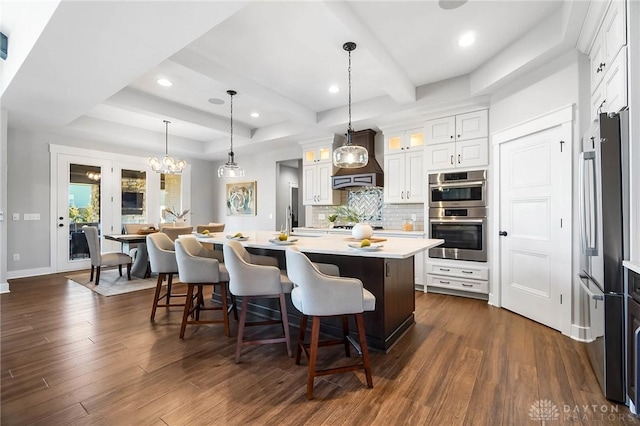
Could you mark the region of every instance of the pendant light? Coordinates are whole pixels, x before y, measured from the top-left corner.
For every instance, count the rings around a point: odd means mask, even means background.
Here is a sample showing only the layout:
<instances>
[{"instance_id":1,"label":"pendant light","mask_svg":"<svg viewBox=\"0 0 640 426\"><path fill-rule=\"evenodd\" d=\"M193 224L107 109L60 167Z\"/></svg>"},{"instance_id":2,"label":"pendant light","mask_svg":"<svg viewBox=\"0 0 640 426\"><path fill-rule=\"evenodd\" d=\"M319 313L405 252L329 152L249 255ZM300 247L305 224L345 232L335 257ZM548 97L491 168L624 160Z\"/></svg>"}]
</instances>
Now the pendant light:
<instances>
[{"instance_id":1,"label":"pendant light","mask_svg":"<svg viewBox=\"0 0 640 426\"><path fill-rule=\"evenodd\" d=\"M347 42L343 44L343 49L348 52L349 61L348 72L349 77L348 82L349 93L348 102L348 110L349 118L348 127L346 135L347 139L344 145L336 149L333 153L333 163L336 167L343 168L358 168L366 166L368 163L368 153L366 148L352 144L352 135L353 131L351 121L351 52L356 49L356 44L353 42Z\"/></svg>"},{"instance_id":2,"label":"pendant light","mask_svg":"<svg viewBox=\"0 0 640 426\"><path fill-rule=\"evenodd\" d=\"M238 166L234 159L233 144L233 96L237 94L237 92L233 90L228 90L227 93L230 97L230 150L228 154L228 161L224 164L219 167L218 172L218 177L223 178L230 178L243 177L245 174L245 170Z\"/></svg>"},{"instance_id":3,"label":"pendant light","mask_svg":"<svg viewBox=\"0 0 640 426\"><path fill-rule=\"evenodd\" d=\"M171 122L167 120L162 120L165 124L165 155L163 159L159 161L158 157L150 157L147 161L148 165L152 167L152 170L158 173L165 174L179 174L183 171L187 164L185 160L176 160L172 157L168 155L168 125Z\"/></svg>"}]
</instances>

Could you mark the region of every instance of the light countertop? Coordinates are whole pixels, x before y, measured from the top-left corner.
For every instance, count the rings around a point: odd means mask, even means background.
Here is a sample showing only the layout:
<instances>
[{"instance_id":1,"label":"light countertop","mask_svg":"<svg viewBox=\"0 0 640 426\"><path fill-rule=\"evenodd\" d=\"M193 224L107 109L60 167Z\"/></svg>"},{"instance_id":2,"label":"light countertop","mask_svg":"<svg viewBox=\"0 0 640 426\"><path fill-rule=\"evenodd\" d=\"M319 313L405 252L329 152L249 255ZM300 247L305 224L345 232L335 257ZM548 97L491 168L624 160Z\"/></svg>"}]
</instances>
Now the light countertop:
<instances>
[{"instance_id":1,"label":"light countertop","mask_svg":"<svg viewBox=\"0 0 640 426\"><path fill-rule=\"evenodd\" d=\"M638 274L640 274L640 262L628 261L623 261L623 266L633 271Z\"/></svg>"},{"instance_id":2,"label":"light countertop","mask_svg":"<svg viewBox=\"0 0 640 426\"><path fill-rule=\"evenodd\" d=\"M293 229L293 234L316 233L323 233L340 234L351 235L351 229L333 228L305 227L297 227ZM422 237L425 235L425 231L404 231L400 229L385 229L381 230L373 230L373 236L379 236L390 235L399 236L403 235L407 237Z\"/></svg>"},{"instance_id":3,"label":"light countertop","mask_svg":"<svg viewBox=\"0 0 640 426\"><path fill-rule=\"evenodd\" d=\"M380 249L373 251L363 251L349 247L348 244L354 242L347 240L345 235L337 234L320 234L316 236L298 236L294 233L290 238L293 244L303 252L322 254L329 254L381 258L392 258L401 259L410 257L443 243L443 239L406 238L378 236L386 239L386 241L373 244L381 244ZM241 233L249 239L241 242L246 247L276 250L285 250L290 246L275 244L269 241L278 237L278 233L273 231L249 231ZM228 241L227 233L215 233L211 236L206 238L195 236L198 240L204 243L223 244ZM377 231L374 236L378 235Z\"/></svg>"}]
</instances>

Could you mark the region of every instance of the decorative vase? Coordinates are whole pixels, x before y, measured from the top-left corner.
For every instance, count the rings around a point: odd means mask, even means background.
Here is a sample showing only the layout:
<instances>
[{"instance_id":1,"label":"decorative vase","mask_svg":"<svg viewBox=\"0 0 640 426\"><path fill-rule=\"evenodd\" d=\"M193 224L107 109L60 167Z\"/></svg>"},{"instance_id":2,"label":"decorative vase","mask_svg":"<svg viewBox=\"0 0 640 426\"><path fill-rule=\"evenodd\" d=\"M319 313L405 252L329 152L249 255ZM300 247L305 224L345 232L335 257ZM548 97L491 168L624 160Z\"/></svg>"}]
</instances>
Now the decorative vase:
<instances>
[{"instance_id":1,"label":"decorative vase","mask_svg":"<svg viewBox=\"0 0 640 426\"><path fill-rule=\"evenodd\" d=\"M174 222L176 226L177 225L185 225L186 223L186 218L176 218Z\"/></svg>"},{"instance_id":2,"label":"decorative vase","mask_svg":"<svg viewBox=\"0 0 640 426\"><path fill-rule=\"evenodd\" d=\"M368 239L372 237L373 229L369 224L365 223L358 223L353 226L352 230L352 234L353 238L357 240Z\"/></svg>"}]
</instances>

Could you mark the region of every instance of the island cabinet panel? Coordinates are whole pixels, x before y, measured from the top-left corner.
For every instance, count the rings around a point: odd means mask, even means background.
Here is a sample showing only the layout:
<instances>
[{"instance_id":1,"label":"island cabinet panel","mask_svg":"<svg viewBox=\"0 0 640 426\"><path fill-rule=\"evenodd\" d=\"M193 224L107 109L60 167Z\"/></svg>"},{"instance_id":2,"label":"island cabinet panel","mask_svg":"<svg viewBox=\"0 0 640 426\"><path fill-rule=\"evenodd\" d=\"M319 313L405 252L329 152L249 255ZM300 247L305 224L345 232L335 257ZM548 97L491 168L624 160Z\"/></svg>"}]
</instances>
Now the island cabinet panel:
<instances>
[{"instance_id":1,"label":"island cabinet panel","mask_svg":"<svg viewBox=\"0 0 640 426\"><path fill-rule=\"evenodd\" d=\"M414 258L398 259L340 256L317 254L308 254L309 258L315 262L336 264L340 268L341 276L359 278L363 283L364 287L376 297L376 308L374 312L364 312L365 324L368 346L372 349L384 351L388 351L398 339L414 322L415 299L414 286ZM341 321L337 319L333 322L325 321L329 324L323 331L335 336L339 336L341 332ZM350 330L355 338L355 325L351 324Z\"/></svg>"},{"instance_id":2,"label":"island cabinet panel","mask_svg":"<svg viewBox=\"0 0 640 426\"><path fill-rule=\"evenodd\" d=\"M363 284L376 298L376 311L364 313L368 347L374 350L387 352L409 327L414 324L415 297L414 282L414 257L399 259L331 255L327 254L307 253L308 257L314 262L335 264L339 267L341 276L359 278ZM277 300L264 299L255 301L249 308L249 312L276 319L280 316ZM343 330L340 317L332 317L321 320L321 332L331 336L340 337ZM249 248L250 253L273 256L278 258L280 269L286 268L284 251ZM301 314L291 303L290 299L287 295L287 308L291 325L299 326ZM350 319L350 332L357 342L356 322Z\"/></svg>"}]
</instances>

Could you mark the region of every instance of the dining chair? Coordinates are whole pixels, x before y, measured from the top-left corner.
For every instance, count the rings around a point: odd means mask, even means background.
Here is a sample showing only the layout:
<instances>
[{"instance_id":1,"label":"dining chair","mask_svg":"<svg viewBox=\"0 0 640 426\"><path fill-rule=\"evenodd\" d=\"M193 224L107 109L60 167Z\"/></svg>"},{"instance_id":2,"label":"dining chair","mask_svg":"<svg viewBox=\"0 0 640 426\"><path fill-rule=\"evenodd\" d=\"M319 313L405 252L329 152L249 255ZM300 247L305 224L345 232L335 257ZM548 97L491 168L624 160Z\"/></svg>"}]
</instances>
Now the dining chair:
<instances>
[{"instance_id":1,"label":"dining chair","mask_svg":"<svg viewBox=\"0 0 640 426\"><path fill-rule=\"evenodd\" d=\"M121 252L112 251L110 252L101 252L100 242L100 238L98 234L98 228L93 226L83 226L82 230L86 237L89 249L91 264L90 281L93 281L94 277L94 269L95 271L95 285L99 285L100 273L102 267L109 267L118 266L120 276L122 276L122 265L127 265L127 276L128 280L131 280L131 268L132 260L131 256Z\"/></svg>"},{"instance_id":2,"label":"dining chair","mask_svg":"<svg viewBox=\"0 0 640 426\"><path fill-rule=\"evenodd\" d=\"M140 230L147 229L153 227L155 228L155 225L150 223L140 224L142 223L130 223L128 224L124 224L124 230L125 234L138 234ZM129 243L128 246L129 251L128 254L133 258L134 262L139 254L139 245L145 243ZM149 278L151 272L150 265L148 265L147 270L145 274L145 278ZM144 250L147 247L143 247L143 256L144 254Z\"/></svg>"},{"instance_id":3,"label":"dining chair","mask_svg":"<svg viewBox=\"0 0 640 426\"><path fill-rule=\"evenodd\" d=\"M375 310L375 296L363 287L362 282L358 279L325 275L296 247L289 247L286 251L287 274L295 286L291 293L292 305L303 314L300 324L295 363L300 364L302 351L308 361L308 368L306 398L313 399L314 377L364 369L367 385L371 389L373 384L363 317L363 312ZM362 363L322 369L317 368L318 346L344 345L345 355L350 357L350 343L362 354ZM320 319L339 315L342 319L343 339L319 341ZM352 341L349 335L348 316L355 316L359 340L359 346ZM309 316L312 320L310 343L305 345L306 328Z\"/></svg>"},{"instance_id":4,"label":"dining chair","mask_svg":"<svg viewBox=\"0 0 640 426\"><path fill-rule=\"evenodd\" d=\"M201 233L206 230L207 230L212 233L215 232L223 232L225 228L225 224L223 223L210 223L207 225L197 225L196 228L196 232Z\"/></svg>"},{"instance_id":5,"label":"dining chair","mask_svg":"<svg viewBox=\"0 0 640 426\"><path fill-rule=\"evenodd\" d=\"M165 233L156 233L147 235L146 241L151 271L158 274L150 320L154 321L156 311L158 307L184 307L185 301L178 303L171 303L171 297L186 297L186 294L172 294L172 290L173 276L178 274L178 265L176 260L176 256L174 243ZM163 281L167 279L167 286L166 291L162 294ZM160 299L165 299L164 304L160 304Z\"/></svg>"},{"instance_id":6,"label":"dining chair","mask_svg":"<svg viewBox=\"0 0 640 426\"><path fill-rule=\"evenodd\" d=\"M181 235L191 234L193 230L193 226L173 226L175 227L168 226L164 226L160 232L164 233L170 237L173 242Z\"/></svg>"},{"instance_id":7,"label":"dining chair","mask_svg":"<svg viewBox=\"0 0 640 426\"><path fill-rule=\"evenodd\" d=\"M255 345L277 343L285 343L288 355L292 356L288 321L286 305L285 294L291 292L292 284L286 275L277 266L277 260L267 261L264 256L256 257L247 252L241 243L232 240L225 243L223 249L225 264L229 274L229 284L230 292L236 297L242 297L242 304L236 345L235 362L240 363L242 345ZM280 306L281 320L267 320L247 322L247 312L250 301L258 298L278 298ZM282 324L284 337L249 340L244 340L245 326L261 326L271 324ZM272 263L268 265L252 263L252 259L264 263Z\"/></svg>"},{"instance_id":8,"label":"dining chair","mask_svg":"<svg viewBox=\"0 0 640 426\"><path fill-rule=\"evenodd\" d=\"M227 284L229 280L229 274L225 266L218 261L211 250L207 250L193 237L177 238L174 243L179 276L181 282L187 284L186 299L180 333L180 339L184 338L186 324L206 324L223 323L226 337L230 337L229 318L229 308L227 300ZM204 299L203 290L204 285L220 286L221 302L221 307L215 306L207 306ZM200 319L201 311L222 311L222 319L204 320Z\"/></svg>"}]
</instances>

